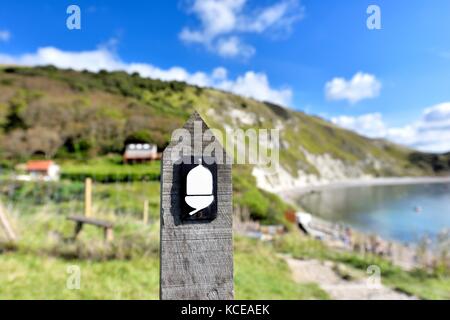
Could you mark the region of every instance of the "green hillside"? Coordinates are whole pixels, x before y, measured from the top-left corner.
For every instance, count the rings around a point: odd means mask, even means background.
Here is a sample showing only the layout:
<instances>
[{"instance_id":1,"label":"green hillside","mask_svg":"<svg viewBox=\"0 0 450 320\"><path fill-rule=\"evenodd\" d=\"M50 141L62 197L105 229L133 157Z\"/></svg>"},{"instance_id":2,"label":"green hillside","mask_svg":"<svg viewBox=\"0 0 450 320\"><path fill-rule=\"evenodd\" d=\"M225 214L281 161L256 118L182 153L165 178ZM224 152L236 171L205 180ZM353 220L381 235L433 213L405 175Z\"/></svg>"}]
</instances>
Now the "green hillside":
<instances>
[{"instance_id":1,"label":"green hillside","mask_svg":"<svg viewBox=\"0 0 450 320\"><path fill-rule=\"evenodd\" d=\"M369 139L338 127L320 118L291 110L273 104L260 102L212 89L195 87L179 82L170 82L141 78L138 74L129 75L123 72L78 72L47 67L28 68L5 66L0 69L0 153L3 164L7 166L35 155L64 159L87 159L109 154L121 154L126 141L141 141L155 142L161 150L167 145L172 131L182 125L195 108L211 126L217 128L232 127L251 128L281 128L281 148L280 157L282 167L294 178L302 172L320 177L324 175L323 169L315 163L314 157L327 155L328 162L336 161L347 170L341 174L347 176L366 174L374 176L429 175L447 170L449 166L449 156L427 155L381 140Z\"/></svg>"}]
</instances>

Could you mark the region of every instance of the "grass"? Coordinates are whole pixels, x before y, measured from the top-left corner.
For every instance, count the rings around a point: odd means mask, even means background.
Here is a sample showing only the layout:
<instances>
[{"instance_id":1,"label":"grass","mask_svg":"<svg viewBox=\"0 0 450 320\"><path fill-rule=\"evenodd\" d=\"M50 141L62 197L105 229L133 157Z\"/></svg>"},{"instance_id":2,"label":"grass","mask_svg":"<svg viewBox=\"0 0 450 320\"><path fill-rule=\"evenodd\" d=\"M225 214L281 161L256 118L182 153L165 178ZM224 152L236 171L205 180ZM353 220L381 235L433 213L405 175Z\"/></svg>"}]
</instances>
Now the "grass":
<instances>
[{"instance_id":1,"label":"grass","mask_svg":"<svg viewBox=\"0 0 450 320\"><path fill-rule=\"evenodd\" d=\"M415 295L415 296L430 300L450 300L450 279L447 277L436 277L424 276L426 277L407 275L403 274L403 276L389 277L386 279L386 283L393 287L394 287L401 291Z\"/></svg>"},{"instance_id":2,"label":"grass","mask_svg":"<svg viewBox=\"0 0 450 320\"><path fill-rule=\"evenodd\" d=\"M82 232L78 241L74 243L67 241L73 231L73 223L66 221L63 215L51 214L47 212L18 217L15 226L19 226L21 239L16 246L0 246L0 299L158 299L159 281L159 223L144 225L132 217L113 216L116 223L114 243L110 245L104 245L102 231L95 227L87 226ZM290 270L285 261L277 255L281 253L290 253L294 258L330 260L344 265L351 269L365 275L368 265L379 265L383 283L397 290L425 299L450 299L450 278L446 276L439 276L418 270L407 272L378 257L370 255L363 256L358 254L333 250L318 241L303 237L293 232L277 239L273 245L235 236L234 243L235 299L326 299L330 298L316 283L297 284L292 279ZM69 278L68 267L77 265L81 271L81 290L70 290L66 288L66 283Z\"/></svg>"},{"instance_id":3,"label":"grass","mask_svg":"<svg viewBox=\"0 0 450 320\"><path fill-rule=\"evenodd\" d=\"M335 253L331 255L333 260L344 263L354 268L365 271L369 265L376 265L380 267L381 271L381 275L383 283L402 292L427 300L446 300L450 299L450 277L420 270L406 271L377 256L364 256L352 253Z\"/></svg>"},{"instance_id":4,"label":"grass","mask_svg":"<svg viewBox=\"0 0 450 320\"><path fill-rule=\"evenodd\" d=\"M160 162L158 161L143 165L126 166L116 163L114 158L101 158L80 163L73 160L60 161L66 178L70 175L74 178L53 182L20 182L6 179L0 181L0 199L5 203L12 202L23 214L34 213L52 204L59 213L83 213L84 187L83 178L93 176L93 203L99 211L108 211L121 216L130 215L136 217L142 216L144 201L148 199L150 217L155 218L159 217L160 181L140 181L142 179L127 181L130 170L134 170L132 175L140 176L142 171L148 170L158 176L160 175ZM256 186L256 180L251 174L251 168L247 166L234 167L233 178L234 204L243 208L247 208L252 218L264 224L284 224L283 214L290 207L276 195L263 191ZM106 177L117 177L123 174L123 179L107 181Z\"/></svg>"},{"instance_id":5,"label":"grass","mask_svg":"<svg viewBox=\"0 0 450 320\"><path fill-rule=\"evenodd\" d=\"M21 239L14 250L0 251L0 299L159 299L159 238L158 223L146 226L129 217L117 217L115 232L115 240L112 246L104 246L102 239L102 232L95 227L85 228L76 244L68 243L63 240L72 233L73 224L65 221L64 217L46 213L19 217L16 225L20 226ZM327 294L314 284L299 285L292 281L290 271L287 265L271 247L248 239L237 237L235 241L235 298L240 299L328 299ZM79 266L81 273L80 290L69 290L66 285L70 279L69 266ZM61 238L55 239L55 234Z\"/></svg>"},{"instance_id":6,"label":"grass","mask_svg":"<svg viewBox=\"0 0 450 320\"><path fill-rule=\"evenodd\" d=\"M320 241L300 236L298 233L292 233L287 236L278 239L275 243L275 248L278 252L287 253L298 259L311 259L328 260L344 264L349 267L366 273L367 269L370 265L377 265L381 270L381 278L383 283L395 289L420 298L433 300L440 299L450 299L450 276L446 275L441 275L431 272L427 272L420 270L406 271L384 259L377 256L368 254L364 255L350 252L346 252L330 249Z\"/></svg>"},{"instance_id":7,"label":"grass","mask_svg":"<svg viewBox=\"0 0 450 320\"><path fill-rule=\"evenodd\" d=\"M138 299L136 292L142 292L141 283L132 277L141 278L148 290L143 299L157 298L158 284L153 279L158 277L159 223L159 181L123 183L94 183L93 192L95 217L114 221L116 237L112 245L104 246L102 231L92 226L86 226L77 242L73 243L66 241L73 233L74 224L64 219L69 214L81 214L83 209L82 201L83 187L81 182L64 181L59 184L41 186L30 183L15 190L12 196L16 210L14 215L21 239L15 251L7 246L0 247L0 298L37 298L86 299L109 298ZM407 272L375 256L341 252L328 248L321 242L300 236L296 231L276 240L273 246L237 237L235 241L235 285L236 299L324 299L329 297L315 284L294 284L286 264L276 253L291 253L295 258L329 260L341 263L364 274L370 264L380 266L384 284L424 299L450 299L450 280L448 276L417 271ZM67 279L66 267L74 264L79 265L83 270L85 286L81 293L60 289L62 281ZM250 190L258 190L245 179L237 179L235 185L235 198L241 206L245 204L243 195ZM268 198L271 203L259 212L267 212L266 221L281 216L284 207L279 205L279 199ZM144 198L149 200L151 226L145 226L140 222ZM124 275L133 271L129 281L122 281L121 271ZM11 185L6 185L4 197L11 189ZM124 289L119 292L111 287ZM245 172L241 172L240 177L245 177ZM55 197L49 201L48 195Z\"/></svg>"},{"instance_id":8,"label":"grass","mask_svg":"<svg viewBox=\"0 0 450 320\"><path fill-rule=\"evenodd\" d=\"M248 209L250 216L253 220L257 220L264 224L286 224L284 217L284 213L291 207L275 194L267 192L258 188L249 168L244 166L236 166L233 170L233 204Z\"/></svg>"},{"instance_id":9,"label":"grass","mask_svg":"<svg viewBox=\"0 0 450 320\"><path fill-rule=\"evenodd\" d=\"M0 200L5 204L12 204L16 211L21 212L22 215L31 214L45 210L49 210L57 214L83 214L84 183L80 182L64 181L48 183L36 182L14 182L5 180L0 182ZM92 193L94 209L101 213L112 213L119 216L131 216L138 218L142 216L145 199L149 204L149 215L151 219L156 219L159 215L159 191L160 185L159 181L138 182L126 183L99 183L94 180Z\"/></svg>"},{"instance_id":10,"label":"grass","mask_svg":"<svg viewBox=\"0 0 450 320\"><path fill-rule=\"evenodd\" d=\"M159 274L158 243L159 233L156 224L148 226L129 218L116 218L116 238L112 245L104 245L102 230L89 226L83 229L77 242L73 243L66 240L72 235L74 224L64 220L64 216L44 213L20 217L15 226L19 226L21 238L15 249L0 253L0 299L157 299L159 295ZM81 290L69 290L65 284L70 278L69 267L75 265L81 269Z\"/></svg>"},{"instance_id":11,"label":"grass","mask_svg":"<svg viewBox=\"0 0 450 320\"><path fill-rule=\"evenodd\" d=\"M277 299L290 300L313 299L327 299L330 297L319 286L313 283L307 284L297 284L293 282L289 268L285 261L278 257L270 247L254 240L250 240L238 237L235 241L235 275L236 299Z\"/></svg>"},{"instance_id":12,"label":"grass","mask_svg":"<svg viewBox=\"0 0 450 320\"><path fill-rule=\"evenodd\" d=\"M123 184L98 184L94 186L94 196L93 201L105 206L111 208L116 215L131 215L137 217L141 216L143 211L143 206L144 200L148 200L149 204L149 214L150 218L155 219L159 218L160 186L159 181L151 181L147 182L138 182Z\"/></svg>"},{"instance_id":13,"label":"grass","mask_svg":"<svg viewBox=\"0 0 450 320\"><path fill-rule=\"evenodd\" d=\"M148 163L131 165L125 165L120 162L121 161L119 157L115 156L116 157L102 157L89 160L81 163L78 161L67 161L63 162L61 175L63 179L67 179L80 181L84 181L85 178L90 177L99 182L120 182L143 181L159 180L160 174L160 161L153 161Z\"/></svg>"},{"instance_id":14,"label":"grass","mask_svg":"<svg viewBox=\"0 0 450 320\"><path fill-rule=\"evenodd\" d=\"M159 267L157 259L133 259L133 261L106 261L102 262L80 261L72 261L59 258L19 253L8 253L0 256L1 267L0 280L0 299L136 299L157 299L159 295L158 289L159 281ZM78 265L81 271L81 277L80 290L70 290L65 286L68 279L68 268L72 265Z\"/></svg>"}]
</instances>

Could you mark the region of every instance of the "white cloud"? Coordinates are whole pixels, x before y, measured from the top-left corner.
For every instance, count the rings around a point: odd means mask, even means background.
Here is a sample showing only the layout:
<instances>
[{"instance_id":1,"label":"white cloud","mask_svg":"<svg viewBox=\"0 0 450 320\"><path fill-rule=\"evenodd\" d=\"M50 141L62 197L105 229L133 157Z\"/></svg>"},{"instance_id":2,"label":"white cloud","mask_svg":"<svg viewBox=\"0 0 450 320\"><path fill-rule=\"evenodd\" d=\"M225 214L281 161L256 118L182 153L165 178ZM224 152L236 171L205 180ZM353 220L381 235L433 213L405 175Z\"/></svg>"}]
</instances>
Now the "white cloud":
<instances>
[{"instance_id":1,"label":"white cloud","mask_svg":"<svg viewBox=\"0 0 450 320\"><path fill-rule=\"evenodd\" d=\"M199 71L192 73L181 67L177 66L166 69L162 69L151 64L146 63L124 62L107 47L103 46L95 50L85 51L65 51L52 47L39 48L36 53L24 54L17 56L9 55L0 53L0 64L12 64L33 66L40 65L53 65L60 68L71 68L75 70L86 70L97 72L103 69L109 71L122 70L129 73L138 72L141 76L146 77L164 80L171 80L184 81L191 84L206 87L213 87L232 92L241 95L263 101L268 101L287 106L291 105L292 93L291 89L287 88L276 89L271 87L268 79L265 73L261 73L249 71L235 79L229 79L227 70L222 67L216 68L210 73Z\"/></svg>"},{"instance_id":2,"label":"white cloud","mask_svg":"<svg viewBox=\"0 0 450 320\"><path fill-rule=\"evenodd\" d=\"M212 0L194 0L188 12L195 14L201 22L201 29L194 31L185 27L182 31L181 35L182 40L197 42L208 42L219 35L228 33L232 31L236 28L238 17L242 10L246 0L226 0L222 1Z\"/></svg>"},{"instance_id":3,"label":"white cloud","mask_svg":"<svg viewBox=\"0 0 450 320\"><path fill-rule=\"evenodd\" d=\"M347 116L345 115L331 118L331 121L335 124L342 127L359 133L372 138L381 137L385 136L387 129L380 113L372 113L359 116Z\"/></svg>"},{"instance_id":4,"label":"white cloud","mask_svg":"<svg viewBox=\"0 0 450 320\"><path fill-rule=\"evenodd\" d=\"M381 83L374 75L362 72L358 72L349 80L337 77L326 83L325 88L325 93L328 100L347 100L352 104L365 99L377 97L379 95L381 88Z\"/></svg>"},{"instance_id":5,"label":"white cloud","mask_svg":"<svg viewBox=\"0 0 450 320\"><path fill-rule=\"evenodd\" d=\"M263 73L256 73L252 71L248 71L243 76L239 76L235 81L223 81L217 84L218 88L236 93L248 97L258 97L259 100L268 101L288 106L292 98L292 91L290 88L276 89L271 88L267 76Z\"/></svg>"},{"instance_id":6,"label":"white cloud","mask_svg":"<svg viewBox=\"0 0 450 320\"><path fill-rule=\"evenodd\" d=\"M304 13L304 8L300 6L298 2L293 0L289 1L282 1L259 11L256 17L242 17L241 23L238 27L239 30L243 31L260 33L270 28L274 27L283 30L289 31L295 22L303 17Z\"/></svg>"},{"instance_id":7,"label":"white cloud","mask_svg":"<svg viewBox=\"0 0 450 320\"><path fill-rule=\"evenodd\" d=\"M298 0L282 0L270 6L254 10L250 12L246 8L247 0L194 0L190 2L188 13L195 15L200 22L200 27L193 29L185 26L179 34L181 40L188 43L196 43L201 44L211 51L215 52L224 57L242 57L247 58L255 53L255 49L251 46L245 43L236 35L244 33L262 33L270 29L273 32L289 32L295 22L303 17L303 7L300 6Z\"/></svg>"},{"instance_id":8,"label":"white cloud","mask_svg":"<svg viewBox=\"0 0 450 320\"><path fill-rule=\"evenodd\" d=\"M212 73L212 78L215 80L224 80L226 79L228 75L228 71L225 68L221 67L217 67L219 68L215 68Z\"/></svg>"},{"instance_id":9,"label":"white cloud","mask_svg":"<svg viewBox=\"0 0 450 320\"><path fill-rule=\"evenodd\" d=\"M449 126L450 114L450 102L445 102L425 109L423 118L429 123L435 125L439 126L445 124L445 126Z\"/></svg>"},{"instance_id":10,"label":"white cloud","mask_svg":"<svg viewBox=\"0 0 450 320\"><path fill-rule=\"evenodd\" d=\"M353 117L354 116L341 116L332 118L331 121L340 126L357 132L363 135L375 138L384 138L423 151L442 152L446 152L450 151L450 102L445 102L425 109L420 119L410 124L400 127L391 127L387 126L383 119L381 114L376 113Z\"/></svg>"},{"instance_id":11,"label":"white cloud","mask_svg":"<svg viewBox=\"0 0 450 320\"><path fill-rule=\"evenodd\" d=\"M7 42L9 41L11 37L11 33L7 30L0 30L0 42Z\"/></svg>"},{"instance_id":12,"label":"white cloud","mask_svg":"<svg viewBox=\"0 0 450 320\"><path fill-rule=\"evenodd\" d=\"M233 35L232 37L220 39L217 43L217 52L220 56L225 57L230 57L241 56L245 58L251 57L255 52L254 48L241 42L239 38Z\"/></svg>"}]
</instances>

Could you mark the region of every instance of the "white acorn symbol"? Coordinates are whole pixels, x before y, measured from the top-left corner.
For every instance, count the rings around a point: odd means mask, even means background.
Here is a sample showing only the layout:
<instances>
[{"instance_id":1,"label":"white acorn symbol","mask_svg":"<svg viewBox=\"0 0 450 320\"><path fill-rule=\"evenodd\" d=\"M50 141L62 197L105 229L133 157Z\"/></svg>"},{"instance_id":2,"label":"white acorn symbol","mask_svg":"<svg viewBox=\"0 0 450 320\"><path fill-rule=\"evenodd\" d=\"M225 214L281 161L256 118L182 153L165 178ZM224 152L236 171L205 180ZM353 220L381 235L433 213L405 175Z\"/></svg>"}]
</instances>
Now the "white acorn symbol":
<instances>
[{"instance_id":1,"label":"white acorn symbol","mask_svg":"<svg viewBox=\"0 0 450 320\"><path fill-rule=\"evenodd\" d=\"M199 160L199 165L192 169L188 174L186 180L186 193L185 202L191 207L196 209L189 213L189 215L193 215L199 211L207 207L212 203L214 199L213 190L213 178L212 174L209 169L203 166L200 158Z\"/></svg>"}]
</instances>

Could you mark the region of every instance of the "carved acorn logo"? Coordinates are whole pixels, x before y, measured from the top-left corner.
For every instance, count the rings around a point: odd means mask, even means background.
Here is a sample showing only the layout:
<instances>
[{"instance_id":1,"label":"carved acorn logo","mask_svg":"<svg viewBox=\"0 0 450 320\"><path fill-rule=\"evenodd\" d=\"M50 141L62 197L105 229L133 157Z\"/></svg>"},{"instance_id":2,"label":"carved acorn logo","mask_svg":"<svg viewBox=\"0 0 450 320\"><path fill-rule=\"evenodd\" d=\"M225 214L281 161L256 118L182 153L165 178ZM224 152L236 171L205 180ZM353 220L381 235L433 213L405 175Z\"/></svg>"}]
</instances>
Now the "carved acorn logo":
<instances>
[{"instance_id":1,"label":"carved acorn logo","mask_svg":"<svg viewBox=\"0 0 450 320\"><path fill-rule=\"evenodd\" d=\"M186 184L186 192L185 201L190 207L196 209L189 213L190 217L201 210L206 208L211 205L214 200L213 189L213 175L209 169L202 165L201 159L199 159L199 165L195 167L187 173Z\"/></svg>"}]
</instances>

